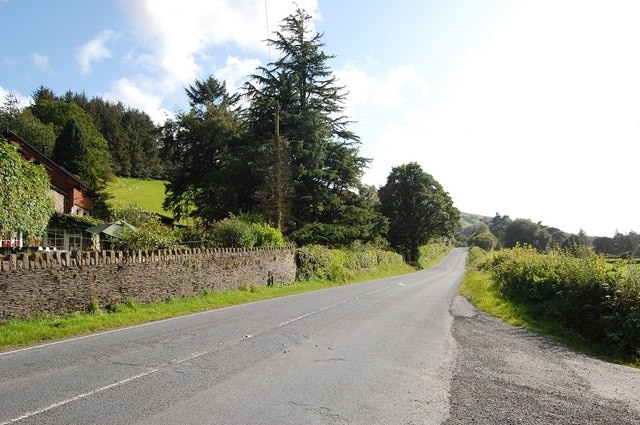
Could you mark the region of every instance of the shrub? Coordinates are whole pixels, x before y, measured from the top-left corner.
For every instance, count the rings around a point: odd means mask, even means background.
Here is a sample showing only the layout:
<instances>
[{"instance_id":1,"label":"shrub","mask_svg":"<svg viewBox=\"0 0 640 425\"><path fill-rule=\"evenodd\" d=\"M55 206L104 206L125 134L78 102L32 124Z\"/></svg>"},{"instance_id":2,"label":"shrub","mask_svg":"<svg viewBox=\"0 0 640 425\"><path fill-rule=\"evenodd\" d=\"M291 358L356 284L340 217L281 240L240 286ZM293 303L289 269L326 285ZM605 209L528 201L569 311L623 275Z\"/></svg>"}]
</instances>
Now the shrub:
<instances>
[{"instance_id":1,"label":"shrub","mask_svg":"<svg viewBox=\"0 0 640 425\"><path fill-rule=\"evenodd\" d=\"M136 227L139 227L151 221L157 221L158 217L154 214L143 210L140 206L133 204L128 204L114 210L111 215L113 220L111 221L122 220Z\"/></svg>"},{"instance_id":2,"label":"shrub","mask_svg":"<svg viewBox=\"0 0 640 425\"><path fill-rule=\"evenodd\" d=\"M277 229L267 224L261 223L252 223L251 227L256 236L256 242L255 246L262 247L281 247L285 245L285 241L283 236L281 232Z\"/></svg>"},{"instance_id":3,"label":"shrub","mask_svg":"<svg viewBox=\"0 0 640 425\"><path fill-rule=\"evenodd\" d=\"M480 264L484 261L487 256L487 252L479 247L477 246L470 247L466 262L468 269L477 269Z\"/></svg>"},{"instance_id":4,"label":"shrub","mask_svg":"<svg viewBox=\"0 0 640 425\"><path fill-rule=\"evenodd\" d=\"M469 240L469 246L475 246L480 248L487 252L491 251L496 247L497 243L497 238L488 230L473 234Z\"/></svg>"},{"instance_id":5,"label":"shrub","mask_svg":"<svg viewBox=\"0 0 640 425\"><path fill-rule=\"evenodd\" d=\"M235 217L231 217L222 220L217 223L211 233L211 239L214 246L219 247L234 247L247 248L255 246L258 237L252 227L252 225Z\"/></svg>"},{"instance_id":6,"label":"shrub","mask_svg":"<svg viewBox=\"0 0 640 425\"><path fill-rule=\"evenodd\" d=\"M357 238L357 228L350 226L337 224L315 223L309 223L291 233L288 237L299 246L312 244L316 244L333 247L339 247L347 245Z\"/></svg>"},{"instance_id":7,"label":"shrub","mask_svg":"<svg viewBox=\"0 0 640 425\"><path fill-rule=\"evenodd\" d=\"M640 266L622 263L616 266L614 272L617 276L604 302L607 308L607 314L602 317L603 331L609 344L613 350L613 354L625 358L640 359Z\"/></svg>"},{"instance_id":8,"label":"shrub","mask_svg":"<svg viewBox=\"0 0 640 425\"><path fill-rule=\"evenodd\" d=\"M640 278L630 265L611 267L603 257L584 247L571 251L554 251L546 255L538 253L533 247L519 247L503 250L488 256L479 266L491 272L496 288L506 297L527 307L534 317L553 321L601 345L607 354L625 357L640 358Z\"/></svg>"},{"instance_id":9,"label":"shrub","mask_svg":"<svg viewBox=\"0 0 640 425\"><path fill-rule=\"evenodd\" d=\"M124 249L131 250L152 250L170 248L174 248L178 245L177 238L171 229L161 224L158 219L153 219L142 224L134 231L125 232L122 237L114 241Z\"/></svg>"},{"instance_id":10,"label":"shrub","mask_svg":"<svg viewBox=\"0 0 640 425\"><path fill-rule=\"evenodd\" d=\"M396 253L373 248L367 249L360 247L356 249L347 248L337 249L332 249L319 245L308 245L298 249L296 257L298 274L298 279L305 280L316 278L330 280L336 282L343 282L350 278L356 271L377 268L392 264L403 264L402 257Z\"/></svg>"},{"instance_id":11,"label":"shrub","mask_svg":"<svg viewBox=\"0 0 640 425\"><path fill-rule=\"evenodd\" d=\"M445 242L434 242L421 246L419 252L419 267L424 269L429 267L441 259L451 248L449 244Z\"/></svg>"}]
</instances>

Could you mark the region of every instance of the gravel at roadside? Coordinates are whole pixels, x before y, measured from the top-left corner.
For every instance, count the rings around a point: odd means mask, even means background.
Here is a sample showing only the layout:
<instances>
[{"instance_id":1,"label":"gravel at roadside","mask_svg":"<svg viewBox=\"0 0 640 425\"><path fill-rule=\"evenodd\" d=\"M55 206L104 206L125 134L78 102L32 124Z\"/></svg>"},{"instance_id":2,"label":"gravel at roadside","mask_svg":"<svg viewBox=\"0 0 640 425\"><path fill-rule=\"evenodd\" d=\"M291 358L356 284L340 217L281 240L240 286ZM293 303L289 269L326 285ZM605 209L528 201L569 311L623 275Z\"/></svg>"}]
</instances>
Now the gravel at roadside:
<instances>
[{"instance_id":1,"label":"gravel at roadside","mask_svg":"<svg viewBox=\"0 0 640 425\"><path fill-rule=\"evenodd\" d=\"M640 370L601 361L576 352L540 335L505 323L478 311L464 298L459 296L454 299L451 309L454 319L452 331L455 342L455 358L450 394L450 416L445 424L640 424Z\"/></svg>"}]
</instances>

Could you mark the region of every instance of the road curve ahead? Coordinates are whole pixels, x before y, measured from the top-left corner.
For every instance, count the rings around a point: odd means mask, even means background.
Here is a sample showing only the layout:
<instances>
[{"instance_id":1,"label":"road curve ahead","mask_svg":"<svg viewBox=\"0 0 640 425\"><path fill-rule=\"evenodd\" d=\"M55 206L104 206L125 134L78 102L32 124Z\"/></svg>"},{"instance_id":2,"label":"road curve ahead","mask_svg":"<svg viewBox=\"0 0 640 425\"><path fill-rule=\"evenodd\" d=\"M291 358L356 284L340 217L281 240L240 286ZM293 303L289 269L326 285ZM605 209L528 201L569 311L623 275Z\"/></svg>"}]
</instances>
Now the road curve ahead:
<instances>
[{"instance_id":1,"label":"road curve ahead","mask_svg":"<svg viewBox=\"0 0 640 425\"><path fill-rule=\"evenodd\" d=\"M464 273L465 250L455 249L434 267L417 273L224 309L0 354L0 424L322 424L393 424L442 423L449 415L449 395L453 357L451 300Z\"/></svg>"}]
</instances>

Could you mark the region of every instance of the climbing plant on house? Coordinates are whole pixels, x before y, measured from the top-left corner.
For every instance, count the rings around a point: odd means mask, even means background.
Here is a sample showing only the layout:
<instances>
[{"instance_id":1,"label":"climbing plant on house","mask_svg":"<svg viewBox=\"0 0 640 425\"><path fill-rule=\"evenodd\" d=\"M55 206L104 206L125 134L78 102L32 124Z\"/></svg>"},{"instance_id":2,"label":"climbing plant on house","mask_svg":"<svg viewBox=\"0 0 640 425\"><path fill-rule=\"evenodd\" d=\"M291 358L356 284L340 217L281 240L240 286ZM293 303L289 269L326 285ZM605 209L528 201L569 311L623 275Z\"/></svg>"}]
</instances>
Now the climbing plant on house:
<instances>
[{"instance_id":1,"label":"climbing plant on house","mask_svg":"<svg viewBox=\"0 0 640 425\"><path fill-rule=\"evenodd\" d=\"M44 167L25 160L18 151L17 146L3 138L0 138L0 194L0 238L4 239L21 234L25 237L39 238L44 232L50 218L54 211L53 200L49 192L50 185L48 176Z\"/></svg>"}]
</instances>

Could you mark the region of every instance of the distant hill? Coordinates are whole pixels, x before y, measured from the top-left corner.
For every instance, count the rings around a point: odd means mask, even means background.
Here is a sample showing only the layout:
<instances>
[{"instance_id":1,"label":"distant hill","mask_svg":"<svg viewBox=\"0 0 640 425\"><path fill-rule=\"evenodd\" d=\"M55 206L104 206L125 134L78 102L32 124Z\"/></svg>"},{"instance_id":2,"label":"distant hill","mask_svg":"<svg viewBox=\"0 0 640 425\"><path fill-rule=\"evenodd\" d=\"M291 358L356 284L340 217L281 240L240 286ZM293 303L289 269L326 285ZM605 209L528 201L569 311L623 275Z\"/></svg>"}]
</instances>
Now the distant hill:
<instances>
[{"instance_id":1,"label":"distant hill","mask_svg":"<svg viewBox=\"0 0 640 425\"><path fill-rule=\"evenodd\" d=\"M116 208L131 204L137 205L146 211L155 213L169 217L173 217L172 213L163 209L162 204L165 196L164 193L166 181L160 180L152 180L118 177L113 181L108 183L106 190L112 197L108 202L110 206Z\"/></svg>"},{"instance_id":2,"label":"distant hill","mask_svg":"<svg viewBox=\"0 0 640 425\"><path fill-rule=\"evenodd\" d=\"M476 214L461 212L460 215L460 227L465 228L473 226L479 222L484 222L485 224L493 218L493 217L484 216Z\"/></svg>"}]
</instances>

